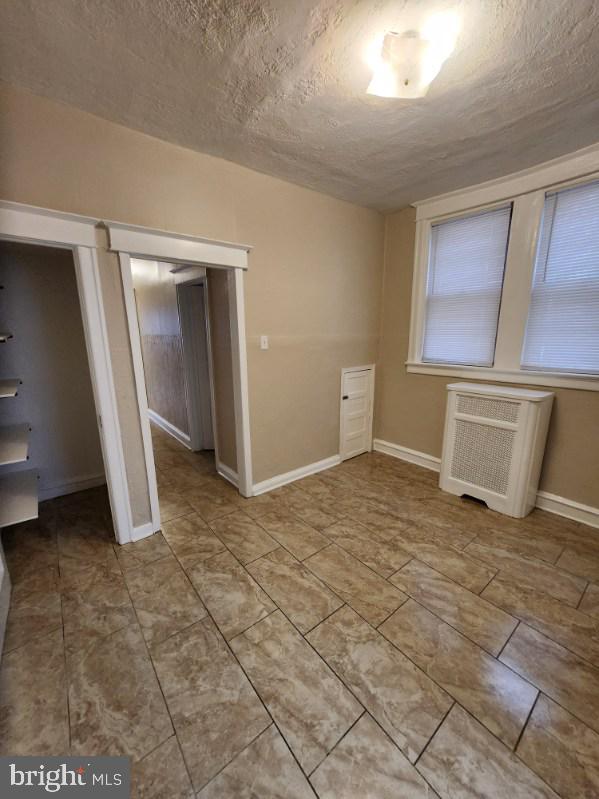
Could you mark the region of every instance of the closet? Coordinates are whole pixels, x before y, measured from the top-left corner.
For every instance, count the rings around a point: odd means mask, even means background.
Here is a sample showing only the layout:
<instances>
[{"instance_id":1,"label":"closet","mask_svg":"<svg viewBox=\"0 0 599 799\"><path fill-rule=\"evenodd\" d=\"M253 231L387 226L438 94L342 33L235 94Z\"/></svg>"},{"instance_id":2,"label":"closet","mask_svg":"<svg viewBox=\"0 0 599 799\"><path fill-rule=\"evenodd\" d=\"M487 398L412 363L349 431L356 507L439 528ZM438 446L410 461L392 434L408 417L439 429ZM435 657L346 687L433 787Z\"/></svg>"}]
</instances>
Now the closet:
<instances>
[{"instance_id":1,"label":"closet","mask_svg":"<svg viewBox=\"0 0 599 799\"><path fill-rule=\"evenodd\" d=\"M0 528L37 518L38 502L105 482L104 472L72 253L68 250L2 241L0 247L0 322L3 332L0 342Z\"/></svg>"}]
</instances>

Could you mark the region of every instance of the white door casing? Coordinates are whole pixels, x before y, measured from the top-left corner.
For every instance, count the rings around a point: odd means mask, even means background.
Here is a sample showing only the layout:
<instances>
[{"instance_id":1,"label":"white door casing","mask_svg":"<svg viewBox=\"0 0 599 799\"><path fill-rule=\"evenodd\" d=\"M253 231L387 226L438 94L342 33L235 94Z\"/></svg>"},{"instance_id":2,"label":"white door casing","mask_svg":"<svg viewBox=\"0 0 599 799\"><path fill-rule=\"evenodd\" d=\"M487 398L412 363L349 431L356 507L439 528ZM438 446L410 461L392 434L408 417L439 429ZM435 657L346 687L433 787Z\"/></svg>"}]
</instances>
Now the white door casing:
<instances>
[{"instance_id":1,"label":"white door casing","mask_svg":"<svg viewBox=\"0 0 599 799\"><path fill-rule=\"evenodd\" d=\"M340 421L340 456L342 461L372 450L372 435L374 384L374 365L342 369L341 382Z\"/></svg>"},{"instance_id":2,"label":"white door casing","mask_svg":"<svg viewBox=\"0 0 599 799\"><path fill-rule=\"evenodd\" d=\"M0 239L72 250L91 379L108 490L116 538L119 543L126 543L132 539L134 532L114 381L114 374L105 318L97 253L101 246L98 239L98 227L100 220L7 201L0 201Z\"/></svg>"}]
</instances>

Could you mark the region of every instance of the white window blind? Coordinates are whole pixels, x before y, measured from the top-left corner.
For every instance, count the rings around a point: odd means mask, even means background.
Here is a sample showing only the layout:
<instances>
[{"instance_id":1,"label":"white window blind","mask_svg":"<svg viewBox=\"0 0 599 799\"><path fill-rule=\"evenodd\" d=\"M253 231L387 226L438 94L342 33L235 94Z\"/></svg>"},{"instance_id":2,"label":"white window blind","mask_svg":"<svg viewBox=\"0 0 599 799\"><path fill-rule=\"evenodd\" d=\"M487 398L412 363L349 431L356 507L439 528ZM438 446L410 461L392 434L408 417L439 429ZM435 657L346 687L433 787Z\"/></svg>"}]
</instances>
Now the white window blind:
<instances>
[{"instance_id":1,"label":"white window blind","mask_svg":"<svg viewBox=\"0 0 599 799\"><path fill-rule=\"evenodd\" d=\"M426 309L422 360L426 362L492 367L494 361L495 345L511 215L511 205L504 207L434 224L431 229L430 251L426 295Z\"/></svg>"},{"instance_id":2,"label":"white window blind","mask_svg":"<svg viewBox=\"0 0 599 799\"><path fill-rule=\"evenodd\" d=\"M521 366L526 369L599 374L599 181L589 184L547 194L535 265L531 300Z\"/></svg>"}]
</instances>

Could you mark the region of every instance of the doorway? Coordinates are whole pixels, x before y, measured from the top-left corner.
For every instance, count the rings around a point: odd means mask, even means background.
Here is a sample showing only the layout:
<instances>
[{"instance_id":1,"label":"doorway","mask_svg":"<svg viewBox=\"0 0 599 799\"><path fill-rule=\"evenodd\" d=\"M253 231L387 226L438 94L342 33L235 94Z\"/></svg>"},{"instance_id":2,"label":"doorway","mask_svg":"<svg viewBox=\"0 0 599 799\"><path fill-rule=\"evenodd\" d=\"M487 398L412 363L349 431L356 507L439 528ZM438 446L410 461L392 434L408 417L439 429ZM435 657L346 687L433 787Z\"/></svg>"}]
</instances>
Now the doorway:
<instances>
[{"instance_id":1,"label":"doorway","mask_svg":"<svg viewBox=\"0 0 599 799\"><path fill-rule=\"evenodd\" d=\"M239 434L244 428L239 402L240 370L236 368L236 356L241 352L235 334L238 327L238 279L232 270L171 261L127 256L120 254L142 427L147 425L144 442L149 485L154 482L152 516L155 529L188 506L191 499L198 505L208 501L209 488L221 500L232 491L247 492L247 454L238 446ZM224 487L221 478L228 482Z\"/></svg>"},{"instance_id":2,"label":"doorway","mask_svg":"<svg viewBox=\"0 0 599 799\"><path fill-rule=\"evenodd\" d=\"M342 461L372 450L372 436L374 393L374 379L375 365L342 369L341 380L340 423L340 456Z\"/></svg>"}]
</instances>

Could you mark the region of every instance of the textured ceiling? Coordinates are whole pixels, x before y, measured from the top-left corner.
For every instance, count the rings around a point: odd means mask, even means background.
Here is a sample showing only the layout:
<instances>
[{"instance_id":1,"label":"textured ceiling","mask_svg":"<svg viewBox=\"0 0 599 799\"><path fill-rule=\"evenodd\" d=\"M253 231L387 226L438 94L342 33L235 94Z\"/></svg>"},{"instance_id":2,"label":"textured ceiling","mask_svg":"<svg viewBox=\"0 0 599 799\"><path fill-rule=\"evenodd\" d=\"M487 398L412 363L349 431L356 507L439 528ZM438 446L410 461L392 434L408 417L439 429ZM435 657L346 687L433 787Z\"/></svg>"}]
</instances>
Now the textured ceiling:
<instances>
[{"instance_id":1,"label":"textured ceiling","mask_svg":"<svg viewBox=\"0 0 599 799\"><path fill-rule=\"evenodd\" d=\"M422 0L325 0L315 3L297 0L0 0L0 77L12 83L174 143L222 157L357 203L389 211L423 198L518 170L599 140L599 2L595 0L457 0L453 3ZM362 57L366 45L384 30L411 28L432 12L453 7L461 15L462 29L455 49L424 99L407 101L366 96L370 73Z\"/></svg>"}]
</instances>

